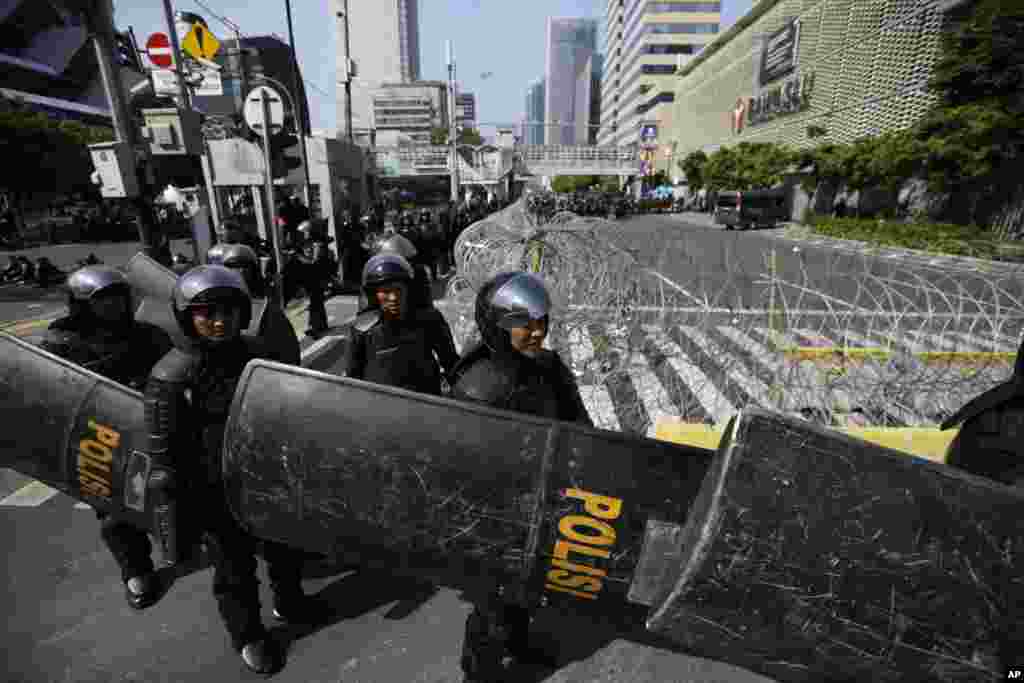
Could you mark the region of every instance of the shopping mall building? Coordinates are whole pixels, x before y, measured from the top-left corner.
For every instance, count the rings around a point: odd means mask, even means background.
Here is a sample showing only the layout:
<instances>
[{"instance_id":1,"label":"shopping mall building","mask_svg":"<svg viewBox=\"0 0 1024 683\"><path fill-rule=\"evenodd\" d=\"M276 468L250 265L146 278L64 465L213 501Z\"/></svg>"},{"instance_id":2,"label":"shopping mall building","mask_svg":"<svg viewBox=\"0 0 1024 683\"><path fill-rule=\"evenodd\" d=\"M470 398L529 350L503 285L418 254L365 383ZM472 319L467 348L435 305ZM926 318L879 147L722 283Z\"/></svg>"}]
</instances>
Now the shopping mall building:
<instances>
[{"instance_id":1,"label":"shopping mall building","mask_svg":"<svg viewBox=\"0 0 1024 683\"><path fill-rule=\"evenodd\" d=\"M782 143L798 148L825 142L850 142L858 138L908 128L934 104L935 97L926 86L939 55L940 37L948 25L949 11L971 0L762 0L679 71L671 120L660 123L647 142L656 168L668 170L673 177L681 176L677 162L698 148L708 152L745 141ZM828 134L814 139L808 137L809 126L822 127Z\"/></svg>"}]
</instances>

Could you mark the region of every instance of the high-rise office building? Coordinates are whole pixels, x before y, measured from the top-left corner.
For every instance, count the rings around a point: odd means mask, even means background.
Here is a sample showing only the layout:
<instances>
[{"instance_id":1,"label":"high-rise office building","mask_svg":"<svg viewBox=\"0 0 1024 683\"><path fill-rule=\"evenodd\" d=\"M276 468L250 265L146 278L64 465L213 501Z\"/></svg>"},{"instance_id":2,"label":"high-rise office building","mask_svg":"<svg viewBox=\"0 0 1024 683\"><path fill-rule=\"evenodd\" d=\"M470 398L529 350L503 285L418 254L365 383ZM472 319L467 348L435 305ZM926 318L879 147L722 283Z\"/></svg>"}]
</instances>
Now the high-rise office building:
<instances>
[{"instance_id":1,"label":"high-rise office building","mask_svg":"<svg viewBox=\"0 0 1024 683\"><path fill-rule=\"evenodd\" d=\"M413 83L384 84L373 91L373 119L377 137L377 145L384 146L411 144L430 144L432 131L436 128L448 128L447 83L440 81L418 81Z\"/></svg>"},{"instance_id":2,"label":"high-rise office building","mask_svg":"<svg viewBox=\"0 0 1024 683\"><path fill-rule=\"evenodd\" d=\"M476 104L475 95L470 92L457 93L456 104L456 123L459 128L464 129L475 129L477 126L476 113Z\"/></svg>"},{"instance_id":3,"label":"high-rise office building","mask_svg":"<svg viewBox=\"0 0 1024 683\"><path fill-rule=\"evenodd\" d=\"M526 93L524 130L522 131L523 143L529 145L543 145L545 140L544 130L545 110L545 79L537 79L528 86Z\"/></svg>"},{"instance_id":4,"label":"high-rise office building","mask_svg":"<svg viewBox=\"0 0 1024 683\"><path fill-rule=\"evenodd\" d=\"M585 130L590 121L578 121L580 116L589 119L590 82L592 70L592 58L596 51L597 23L595 19L579 18L549 18L547 26L545 68L546 91L545 96L545 139L548 144L586 144L586 135L579 139L580 125ZM580 82L586 83L587 87L577 87ZM585 97L585 103L576 101L581 97Z\"/></svg>"},{"instance_id":5,"label":"high-rise office building","mask_svg":"<svg viewBox=\"0 0 1024 683\"><path fill-rule=\"evenodd\" d=\"M608 0L606 12L606 32L604 74L602 82L599 145L626 145L641 142L641 126L645 134L643 142L657 145L657 133L669 127L675 88L674 73L718 34L721 18L721 2L664 2L650 3L645 0Z\"/></svg>"},{"instance_id":6,"label":"high-rise office building","mask_svg":"<svg viewBox=\"0 0 1024 683\"><path fill-rule=\"evenodd\" d=\"M336 95L339 137L347 136L345 117L345 89L344 85L346 25L344 10L347 3L349 14L348 21L350 56L356 63L356 74L351 83L353 127L358 139L365 136L372 125L373 91L385 83L407 83L420 80L420 60L418 10L418 0L334 0L330 0L336 20L338 81L336 85Z\"/></svg>"}]
</instances>

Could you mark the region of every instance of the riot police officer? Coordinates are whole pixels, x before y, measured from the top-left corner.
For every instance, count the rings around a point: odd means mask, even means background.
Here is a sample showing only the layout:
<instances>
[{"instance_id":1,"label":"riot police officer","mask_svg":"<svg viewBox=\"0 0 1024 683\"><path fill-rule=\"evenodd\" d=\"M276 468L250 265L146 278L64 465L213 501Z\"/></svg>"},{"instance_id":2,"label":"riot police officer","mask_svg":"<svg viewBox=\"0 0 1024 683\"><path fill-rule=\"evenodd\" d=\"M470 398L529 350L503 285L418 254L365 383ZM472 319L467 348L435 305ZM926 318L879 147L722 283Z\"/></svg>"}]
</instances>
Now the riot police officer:
<instances>
[{"instance_id":1,"label":"riot police officer","mask_svg":"<svg viewBox=\"0 0 1024 683\"><path fill-rule=\"evenodd\" d=\"M572 374L556 353L542 348L548 329L551 300L539 276L523 272L505 272L493 277L477 292L475 317L482 341L465 354L453 372L452 398L480 403L493 407L593 426ZM507 603L498 586L490 596L478 600L467 619L462 660L462 666L469 681L501 680L504 674L502 659L509 657L528 658L529 615L523 606Z\"/></svg>"},{"instance_id":2,"label":"riot police officer","mask_svg":"<svg viewBox=\"0 0 1024 683\"><path fill-rule=\"evenodd\" d=\"M87 266L72 273L67 280L69 315L51 323L41 344L42 348L131 388L142 388L153 366L171 349L171 338L156 326L136 322L133 317L131 290L126 276L117 269L103 266ZM146 532L97 511L101 526L101 537L119 565L128 603L135 609L143 609L153 604L159 596L159 587L151 557L151 545Z\"/></svg>"},{"instance_id":3,"label":"riot police officer","mask_svg":"<svg viewBox=\"0 0 1024 683\"><path fill-rule=\"evenodd\" d=\"M325 303L325 290L331 275L332 260L328 247L328 237L326 233L326 222L322 219L304 221L298 228L299 244L300 281L308 296L309 325L306 334L315 338L328 330L328 320Z\"/></svg>"},{"instance_id":4,"label":"riot police officer","mask_svg":"<svg viewBox=\"0 0 1024 683\"><path fill-rule=\"evenodd\" d=\"M149 486L157 496L159 540L173 561L183 559L180 548L187 548L205 534L214 568L213 591L232 644L248 668L257 673L271 673L279 667L283 657L268 637L260 615L255 541L242 530L227 507L219 462L224 429L236 385L247 362L265 355L258 338L242 336L251 316L251 301L247 287L238 272L219 266L199 266L180 277L173 290L172 310L183 334L191 341L187 347L171 349L155 366L145 389L145 417L153 468ZM312 605L301 588L301 558L272 545L265 549L276 618L300 622L312 614Z\"/></svg>"},{"instance_id":5,"label":"riot police officer","mask_svg":"<svg viewBox=\"0 0 1024 683\"><path fill-rule=\"evenodd\" d=\"M371 258L364 269L362 281L367 304L353 324L345 365L348 377L438 396L442 393L442 373L446 376L451 372L458 358L450 328L435 307L417 307L412 290L415 277L412 267L407 260L394 253L383 253Z\"/></svg>"},{"instance_id":6,"label":"riot police officer","mask_svg":"<svg viewBox=\"0 0 1024 683\"><path fill-rule=\"evenodd\" d=\"M414 307L433 306L433 293L430 278L425 267L421 265L415 265L418 254L416 247L407 239L403 235L393 234L387 236L377 244L377 253L393 253L399 255L412 265L415 275L411 293L415 300Z\"/></svg>"},{"instance_id":7,"label":"riot police officer","mask_svg":"<svg viewBox=\"0 0 1024 683\"><path fill-rule=\"evenodd\" d=\"M284 312L276 303L276 299L268 299L264 279L260 271L259 259L249 247L239 244L217 244L208 251L207 260L208 265L219 265L238 271L242 276L252 296L252 319L249 328L244 334L262 337L268 358L278 362L294 365L301 364L301 345L290 322Z\"/></svg>"}]
</instances>

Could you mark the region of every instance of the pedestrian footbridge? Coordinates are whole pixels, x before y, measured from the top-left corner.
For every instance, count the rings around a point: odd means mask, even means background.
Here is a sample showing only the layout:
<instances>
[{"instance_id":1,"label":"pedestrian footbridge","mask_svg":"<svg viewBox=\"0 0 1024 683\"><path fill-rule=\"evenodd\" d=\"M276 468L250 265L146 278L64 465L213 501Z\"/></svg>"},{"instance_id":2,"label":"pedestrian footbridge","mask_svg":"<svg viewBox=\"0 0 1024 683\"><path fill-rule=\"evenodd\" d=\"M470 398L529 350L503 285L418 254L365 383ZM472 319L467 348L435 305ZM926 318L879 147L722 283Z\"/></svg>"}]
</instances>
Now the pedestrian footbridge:
<instances>
[{"instance_id":1,"label":"pedestrian footbridge","mask_svg":"<svg viewBox=\"0 0 1024 683\"><path fill-rule=\"evenodd\" d=\"M460 184L498 184L513 173L518 176L603 175L633 176L641 172L639 150L630 148L583 145L518 145L513 147L483 146L458 146L458 169ZM408 146L375 148L375 161L379 177L394 177L447 175L451 173L450 146Z\"/></svg>"}]
</instances>

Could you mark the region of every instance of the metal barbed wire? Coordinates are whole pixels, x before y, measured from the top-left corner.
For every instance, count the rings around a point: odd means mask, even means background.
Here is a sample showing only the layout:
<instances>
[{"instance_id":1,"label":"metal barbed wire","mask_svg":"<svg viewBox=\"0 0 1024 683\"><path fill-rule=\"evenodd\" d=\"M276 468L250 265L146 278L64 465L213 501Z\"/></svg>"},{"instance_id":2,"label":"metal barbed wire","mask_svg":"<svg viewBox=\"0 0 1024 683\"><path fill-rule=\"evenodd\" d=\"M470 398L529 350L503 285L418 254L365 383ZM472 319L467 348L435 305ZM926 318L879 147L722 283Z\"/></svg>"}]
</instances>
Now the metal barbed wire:
<instances>
[{"instance_id":1,"label":"metal barbed wire","mask_svg":"<svg viewBox=\"0 0 1024 683\"><path fill-rule=\"evenodd\" d=\"M657 418L673 416L688 421L722 424L737 410L754 405L792 414L829 426L935 426L974 396L1008 378L1024 325L1024 294L1017 274L986 273L949 271L917 272L898 280L865 257L851 267L849 257L836 253L817 280L805 266L796 275L777 272L768 258L753 271L737 259L729 259L725 287L720 272L710 273L697 251L673 250L672 258L684 260L685 281L674 280L624 247L619 223L560 211L549 195L534 195L472 225L456 240L457 275L450 283L445 311L461 349L478 340L473 314L474 293L488 278L505 269L534 270L547 282L555 306L548 341L580 378L582 395L598 406L614 392L619 406L594 416L597 425L651 435ZM826 294L832 277L856 283L853 293L842 299ZM817 339L836 347L822 355L801 347ZM758 301L743 300L752 287L759 292ZM980 344L989 352L968 354ZM628 381L634 393L619 390Z\"/></svg>"}]
</instances>

